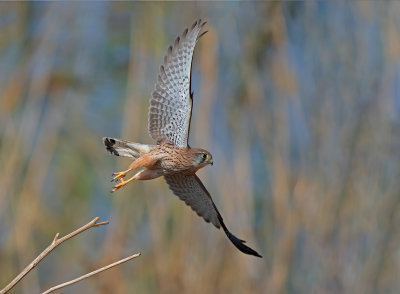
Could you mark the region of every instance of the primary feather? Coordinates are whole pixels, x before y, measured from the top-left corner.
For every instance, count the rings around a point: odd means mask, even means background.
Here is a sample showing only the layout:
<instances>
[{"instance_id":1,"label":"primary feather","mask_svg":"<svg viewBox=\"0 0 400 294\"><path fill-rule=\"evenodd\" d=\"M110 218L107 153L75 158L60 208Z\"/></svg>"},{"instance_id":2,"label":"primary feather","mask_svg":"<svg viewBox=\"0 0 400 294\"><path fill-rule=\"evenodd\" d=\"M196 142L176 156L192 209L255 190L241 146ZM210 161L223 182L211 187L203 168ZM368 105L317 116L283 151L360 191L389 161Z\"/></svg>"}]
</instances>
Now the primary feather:
<instances>
[{"instance_id":1,"label":"primary feather","mask_svg":"<svg viewBox=\"0 0 400 294\"><path fill-rule=\"evenodd\" d=\"M192 97L190 91L191 67L194 50L199 33L206 22L199 20L194 23L190 29L186 28L181 36L176 38L174 45L169 47L167 55L164 58L164 63L161 67L150 102L149 113L149 134L158 144L165 143L170 143L180 147L186 147L188 140L192 107Z\"/></svg>"}]
</instances>

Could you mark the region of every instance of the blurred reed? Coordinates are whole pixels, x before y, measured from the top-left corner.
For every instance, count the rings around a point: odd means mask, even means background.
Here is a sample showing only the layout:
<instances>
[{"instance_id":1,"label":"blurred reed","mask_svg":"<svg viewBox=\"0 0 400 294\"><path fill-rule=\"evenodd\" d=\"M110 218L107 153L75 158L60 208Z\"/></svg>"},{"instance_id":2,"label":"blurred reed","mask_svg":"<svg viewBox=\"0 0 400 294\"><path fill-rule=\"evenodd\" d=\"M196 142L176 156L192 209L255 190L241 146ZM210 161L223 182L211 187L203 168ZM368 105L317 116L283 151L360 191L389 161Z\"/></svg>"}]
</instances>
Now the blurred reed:
<instances>
[{"instance_id":1,"label":"blurred reed","mask_svg":"<svg viewBox=\"0 0 400 294\"><path fill-rule=\"evenodd\" d=\"M400 32L399 4L363 2L339 3L109 3L0 3L0 285L4 285L39 253L58 231L68 232L95 215L110 221L108 228L83 235L58 249L15 289L15 293L34 293L135 251L143 253L134 264L122 266L65 290L66 293L274 293L397 293L400 286L397 276L400 266L399 253L400 99L399 92ZM161 62L169 43L197 17L207 17L209 32L198 43L193 64L194 109L190 139L191 145L211 150L216 164L199 172L231 230L265 256L261 261L239 253L219 230L205 223L171 193L162 179L131 184L117 193L109 194L111 173L128 165L129 159L111 157L102 149L101 136L113 136L151 144L147 131L148 100Z\"/></svg>"}]
</instances>

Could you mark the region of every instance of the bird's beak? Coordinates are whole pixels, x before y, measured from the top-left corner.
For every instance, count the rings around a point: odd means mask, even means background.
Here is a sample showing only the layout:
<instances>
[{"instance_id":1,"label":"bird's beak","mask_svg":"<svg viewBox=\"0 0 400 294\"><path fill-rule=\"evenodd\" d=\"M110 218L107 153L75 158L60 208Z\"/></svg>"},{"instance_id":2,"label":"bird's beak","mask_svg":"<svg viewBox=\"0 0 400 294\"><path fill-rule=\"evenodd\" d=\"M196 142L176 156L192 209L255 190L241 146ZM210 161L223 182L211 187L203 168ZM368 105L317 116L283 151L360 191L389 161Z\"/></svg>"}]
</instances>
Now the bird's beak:
<instances>
[{"instance_id":1,"label":"bird's beak","mask_svg":"<svg viewBox=\"0 0 400 294\"><path fill-rule=\"evenodd\" d=\"M212 166L213 164L213 160L212 158L209 162Z\"/></svg>"}]
</instances>

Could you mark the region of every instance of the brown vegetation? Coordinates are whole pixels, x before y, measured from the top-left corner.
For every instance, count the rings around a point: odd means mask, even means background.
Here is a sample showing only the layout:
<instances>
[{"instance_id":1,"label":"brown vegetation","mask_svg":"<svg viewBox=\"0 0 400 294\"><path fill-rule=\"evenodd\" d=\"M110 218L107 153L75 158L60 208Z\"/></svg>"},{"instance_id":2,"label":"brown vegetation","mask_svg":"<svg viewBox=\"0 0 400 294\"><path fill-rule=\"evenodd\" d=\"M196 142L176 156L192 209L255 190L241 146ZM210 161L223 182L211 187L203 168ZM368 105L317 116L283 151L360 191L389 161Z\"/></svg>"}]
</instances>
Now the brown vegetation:
<instances>
[{"instance_id":1,"label":"brown vegetation","mask_svg":"<svg viewBox=\"0 0 400 294\"><path fill-rule=\"evenodd\" d=\"M74 286L74 293L280 293L398 293L399 248L400 108L398 63L400 59L400 3L351 2L347 3L312 2L308 3L109 3L103 2L63 3L0 3L0 285L5 285L45 247L51 235L62 228L68 232L96 214L111 221L106 231L97 230L69 241L46 259L15 287L15 293L38 293L54 284L139 250L143 255L128 267L118 267L99 278L93 278ZM230 228L240 237L249 241L265 258L260 260L239 253L220 231L205 223L171 193L162 179L135 183L111 195L110 173L128 165L129 159L116 159L105 152L101 142L103 136L120 137L143 143L152 143L147 133L147 106L158 69L168 44L197 17L208 18L208 32L197 45L193 66L194 113L190 145L205 148L213 154L215 166L201 170L200 174Z\"/></svg>"}]
</instances>

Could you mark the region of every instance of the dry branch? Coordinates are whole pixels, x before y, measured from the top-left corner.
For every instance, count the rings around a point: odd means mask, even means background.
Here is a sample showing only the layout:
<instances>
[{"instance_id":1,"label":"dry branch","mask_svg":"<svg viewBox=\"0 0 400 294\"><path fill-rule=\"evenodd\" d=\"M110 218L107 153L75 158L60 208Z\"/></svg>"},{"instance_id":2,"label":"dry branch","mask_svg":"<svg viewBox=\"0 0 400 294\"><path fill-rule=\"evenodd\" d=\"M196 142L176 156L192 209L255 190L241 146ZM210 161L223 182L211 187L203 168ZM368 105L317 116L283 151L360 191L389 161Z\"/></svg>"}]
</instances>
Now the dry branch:
<instances>
[{"instance_id":1,"label":"dry branch","mask_svg":"<svg viewBox=\"0 0 400 294\"><path fill-rule=\"evenodd\" d=\"M70 285L78 282L82 280L90 277L101 272L109 269L139 256L140 256L140 252L113 263L103 267L84 275L72 280L55 286L49 289L42 293L42 294L46 294L50 293L54 291Z\"/></svg>"},{"instance_id":2,"label":"dry branch","mask_svg":"<svg viewBox=\"0 0 400 294\"><path fill-rule=\"evenodd\" d=\"M98 222L99 218L98 216L91 221L85 225L65 236L59 239L59 233L56 234L51 244L41 253L17 276L4 288L0 292L0 294L6 293L11 289L28 273L35 267L36 267L39 262L49 254L52 250L65 241L81 233L90 228L94 227L108 224L108 221L102 222Z\"/></svg>"}]
</instances>

